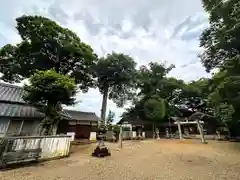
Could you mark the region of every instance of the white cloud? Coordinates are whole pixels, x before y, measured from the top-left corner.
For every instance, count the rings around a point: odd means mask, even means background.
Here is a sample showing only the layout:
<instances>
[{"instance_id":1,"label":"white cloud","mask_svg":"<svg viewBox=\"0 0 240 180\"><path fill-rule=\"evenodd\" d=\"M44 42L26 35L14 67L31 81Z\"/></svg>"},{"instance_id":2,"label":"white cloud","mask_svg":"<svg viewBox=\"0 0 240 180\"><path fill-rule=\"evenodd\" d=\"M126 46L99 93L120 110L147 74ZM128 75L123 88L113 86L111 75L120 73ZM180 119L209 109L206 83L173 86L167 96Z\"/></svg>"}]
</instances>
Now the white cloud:
<instances>
[{"instance_id":1,"label":"white cloud","mask_svg":"<svg viewBox=\"0 0 240 180\"><path fill-rule=\"evenodd\" d=\"M169 74L187 80L192 80L203 76L207 76L197 56L200 51L198 38L202 31L208 24L206 15L203 10L200 0L152 0L148 1L142 0L134 0L130 1L124 0L119 1L105 0L50 0L20 0L22 1L14 0L3 1L0 1L0 46L7 43L15 43L20 41L20 37L16 34L14 19L23 14L40 15L46 16L53 19L77 33L82 40L92 46L98 55L103 55L112 51L122 52L133 56L138 63L138 65L147 64L151 61L162 62L169 64L175 64L176 68ZM70 107L78 110L93 111L100 115L101 99L101 94L96 90L91 90L86 94L79 94L77 99L83 101L72 107ZM119 115L124 110L117 108L113 101L109 101L108 107Z\"/></svg>"}]
</instances>

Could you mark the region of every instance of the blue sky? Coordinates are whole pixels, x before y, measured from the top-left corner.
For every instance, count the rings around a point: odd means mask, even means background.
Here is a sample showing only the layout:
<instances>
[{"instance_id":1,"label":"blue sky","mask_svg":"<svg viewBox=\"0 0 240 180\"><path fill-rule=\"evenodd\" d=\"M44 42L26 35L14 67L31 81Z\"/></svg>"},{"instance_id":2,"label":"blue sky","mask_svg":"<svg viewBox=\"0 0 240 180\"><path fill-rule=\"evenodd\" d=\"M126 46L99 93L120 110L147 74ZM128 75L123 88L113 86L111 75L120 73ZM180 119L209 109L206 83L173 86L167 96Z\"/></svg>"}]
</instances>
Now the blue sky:
<instances>
[{"instance_id":1,"label":"blue sky","mask_svg":"<svg viewBox=\"0 0 240 180\"><path fill-rule=\"evenodd\" d=\"M12 0L0 0L0 46L10 43L17 43L21 40L15 29L16 23L14 19L24 14L31 15L40 15L48 17L56 21L63 26L67 27L78 34L81 40L91 45L98 55L101 56L112 51L121 52L131 55L139 65L147 65L150 61L159 62L164 62L167 64L175 64L176 68L169 75L189 81L208 76L205 72L197 55L201 50L199 47L199 36L203 30L208 26L207 16L202 7L201 0L125 0L118 1L110 0ZM83 111L92 111L100 115L101 99L103 98L97 89L91 89L88 93L84 94L78 93L77 100L82 102L68 108ZM123 108L117 108L113 102L109 100L108 107L117 114L116 120L119 120L118 116L123 112Z\"/></svg>"}]
</instances>

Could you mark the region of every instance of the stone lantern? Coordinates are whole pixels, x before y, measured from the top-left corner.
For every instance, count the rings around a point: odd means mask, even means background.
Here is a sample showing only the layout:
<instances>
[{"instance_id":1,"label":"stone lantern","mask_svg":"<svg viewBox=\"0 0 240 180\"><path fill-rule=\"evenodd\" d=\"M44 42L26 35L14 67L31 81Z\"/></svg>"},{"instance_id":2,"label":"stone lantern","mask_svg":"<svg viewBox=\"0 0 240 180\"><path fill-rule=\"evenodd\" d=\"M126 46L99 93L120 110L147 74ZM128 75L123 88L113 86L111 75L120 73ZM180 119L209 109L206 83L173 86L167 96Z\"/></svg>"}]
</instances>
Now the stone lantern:
<instances>
[{"instance_id":1,"label":"stone lantern","mask_svg":"<svg viewBox=\"0 0 240 180\"><path fill-rule=\"evenodd\" d=\"M104 139L106 138L105 133L106 135L106 128L104 127L100 127L99 133L98 133L99 135L98 136L99 138L97 146L94 150L94 153L93 151L92 156L97 157L103 157L110 156L111 154L108 149L104 143Z\"/></svg>"}]
</instances>

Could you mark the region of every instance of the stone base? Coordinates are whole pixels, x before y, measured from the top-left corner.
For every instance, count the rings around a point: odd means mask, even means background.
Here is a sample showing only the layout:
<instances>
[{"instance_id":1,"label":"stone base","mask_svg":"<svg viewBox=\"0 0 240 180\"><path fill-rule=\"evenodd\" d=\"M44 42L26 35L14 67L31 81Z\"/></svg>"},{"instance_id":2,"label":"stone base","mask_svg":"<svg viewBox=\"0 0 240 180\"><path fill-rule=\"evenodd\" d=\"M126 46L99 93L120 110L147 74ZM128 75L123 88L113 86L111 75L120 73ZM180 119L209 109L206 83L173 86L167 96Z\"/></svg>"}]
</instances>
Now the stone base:
<instances>
[{"instance_id":1,"label":"stone base","mask_svg":"<svg viewBox=\"0 0 240 180\"><path fill-rule=\"evenodd\" d=\"M111 154L108 149L107 147L101 147L97 146L92 154L92 156L97 157L102 157L111 156Z\"/></svg>"},{"instance_id":2,"label":"stone base","mask_svg":"<svg viewBox=\"0 0 240 180\"><path fill-rule=\"evenodd\" d=\"M95 147L93 154L92 152L92 156L97 157L103 157L110 156L111 155L108 149L105 145L103 140L100 140L96 148Z\"/></svg>"}]
</instances>

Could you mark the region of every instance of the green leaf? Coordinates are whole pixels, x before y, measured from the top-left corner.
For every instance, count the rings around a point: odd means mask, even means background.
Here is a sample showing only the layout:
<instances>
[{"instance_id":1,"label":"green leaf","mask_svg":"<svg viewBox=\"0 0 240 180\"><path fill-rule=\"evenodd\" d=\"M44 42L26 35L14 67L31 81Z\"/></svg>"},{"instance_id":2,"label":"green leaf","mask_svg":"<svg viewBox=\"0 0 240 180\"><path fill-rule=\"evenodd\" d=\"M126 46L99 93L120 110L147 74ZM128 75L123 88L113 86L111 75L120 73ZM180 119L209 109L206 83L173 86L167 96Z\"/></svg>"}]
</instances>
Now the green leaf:
<instances>
[{"instance_id":1,"label":"green leaf","mask_svg":"<svg viewBox=\"0 0 240 180\"><path fill-rule=\"evenodd\" d=\"M62 75L55 72L57 71L52 70L49 70L45 71L38 71L29 78L30 85L25 84L23 89L27 92L24 96L24 100L28 102L28 103L40 105L51 105L55 106L59 103L67 105L69 105L73 104L75 99L74 97L77 91L76 90L75 80L67 75Z\"/></svg>"},{"instance_id":2,"label":"green leaf","mask_svg":"<svg viewBox=\"0 0 240 180\"><path fill-rule=\"evenodd\" d=\"M147 100L144 105L144 111L147 118L153 121L159 121L163 120L164 116L165 118L166 112L166 108L164 100L160 98L158 98L155 96L156 97L152 97L152 98Z\"/></svg>"},{"instance_id":3,"label":"green leaf","mask_svg":"<svg viewBox=\"0 0 240 180\"><path fill-rule=\"evenodd\" d=\"M80 40L80 38L73 32L66 28L62 27L55 22L47 18L40 16L25 16L25 15L16 19L17 23L17 29L22 39L22 42L16 45L7 45L0 49L0 66L1 64L0 72L3 73L2 80L9 82L19 82L24 79L28 78L38 70L46 70L55 69L57 73L68 75L74 78L80 89L84 91L87 91L89 87L94 87L95 85L93 68L97 61L97 56L91 47Z\"/></svg>"}]
</instances>

